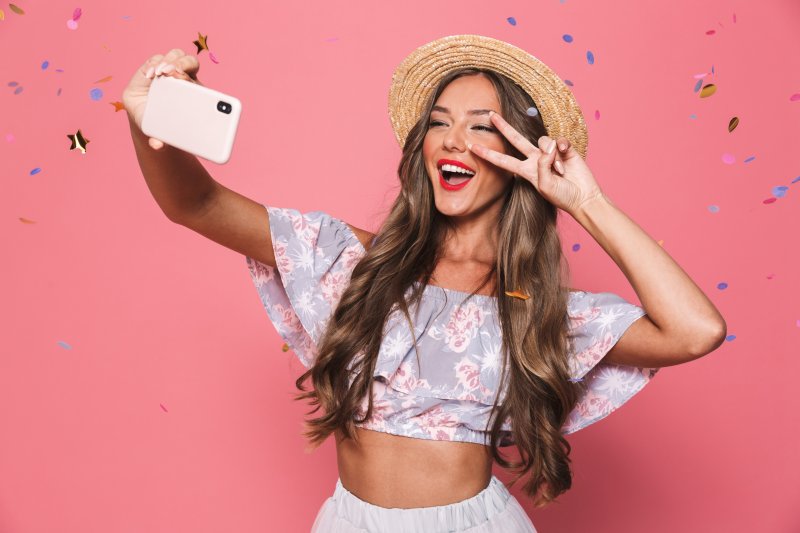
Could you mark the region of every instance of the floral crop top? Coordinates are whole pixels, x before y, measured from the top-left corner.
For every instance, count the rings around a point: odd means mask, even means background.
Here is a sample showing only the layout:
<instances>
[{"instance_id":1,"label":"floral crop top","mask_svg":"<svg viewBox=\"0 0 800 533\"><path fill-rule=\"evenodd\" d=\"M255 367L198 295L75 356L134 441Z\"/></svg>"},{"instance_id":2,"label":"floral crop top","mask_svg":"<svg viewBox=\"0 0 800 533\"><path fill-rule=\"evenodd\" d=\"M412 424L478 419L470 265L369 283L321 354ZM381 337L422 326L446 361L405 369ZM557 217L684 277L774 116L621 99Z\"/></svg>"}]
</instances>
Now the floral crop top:
<instances>
[{"instance_id":1,"label":"floral crop top","mask_svg":"<svg viewBox=\"0 0 800 533\"><path fill-rule=\"evenodd\" d=\"M489 444L489 414L498 390L501 367L501 330L494 296L474 295L464 304L468 293L426 284L419 306L409 309L415 328L412 335L404 316L397 306L388 316L374 374L372 418L358 427L409 437ZM279 334L307 369L312 365L326 325L349 282L353 269L367 251L346 223L318 210L303 214L296 210L266 206L277 269L247 257L249 271L268 316ZM587 381L587 388L562 429L563 434L573 433L607 416L644 387L658 370L607 363L600 361L633 322L645 314L643 309L610 292L594 293L579 291L569 293L571 379ZM505 422L500 446L513 445L510 422ZM419 351L419 364L412 344L415 338ZM499 391L499 402L505 397L504 390ZM367 396L361 407L366 412Z\"/></svg>"}]
</instances>

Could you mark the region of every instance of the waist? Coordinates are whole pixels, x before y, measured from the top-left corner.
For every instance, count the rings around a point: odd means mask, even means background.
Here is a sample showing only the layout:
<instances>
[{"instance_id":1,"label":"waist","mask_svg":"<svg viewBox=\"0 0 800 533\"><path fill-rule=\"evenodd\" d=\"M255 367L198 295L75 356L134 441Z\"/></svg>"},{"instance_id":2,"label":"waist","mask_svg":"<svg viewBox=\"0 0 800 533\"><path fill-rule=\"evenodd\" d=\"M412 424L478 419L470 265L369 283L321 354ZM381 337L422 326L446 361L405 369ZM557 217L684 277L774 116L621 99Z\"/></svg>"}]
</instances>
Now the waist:
<instances>
[{"instance_id":1,"label":"waist","mask_svg":"<svg viewBox=\"0 0 800 533\"><path fill-rule=\"evenodd\" d=\"M458 502L477 495L490 484L492 460L488 447L477 443L428 440L390 434L356 427L356 439L342 440L340 433L336 435L337 460L339 469L339 477L344 488L363 501L385 508L407 508L441 506Z\"/></svg>"}]
</instances>

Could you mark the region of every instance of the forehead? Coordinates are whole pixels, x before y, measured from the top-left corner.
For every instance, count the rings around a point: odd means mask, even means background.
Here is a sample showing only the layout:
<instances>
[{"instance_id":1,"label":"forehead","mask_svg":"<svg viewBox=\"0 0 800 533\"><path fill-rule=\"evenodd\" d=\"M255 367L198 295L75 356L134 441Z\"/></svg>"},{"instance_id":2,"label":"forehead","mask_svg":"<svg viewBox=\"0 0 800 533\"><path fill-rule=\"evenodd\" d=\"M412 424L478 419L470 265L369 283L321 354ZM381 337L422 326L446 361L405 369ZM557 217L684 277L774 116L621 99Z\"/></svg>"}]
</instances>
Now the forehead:
<instances>
[{"instance_id":1,"label":"forehead","mask_svg":"<svg viewBox=\"0 0 800 533\"><path fill-rule=\"evenodd\" d=\"M455 111L483 106L492 109L499 109L499 100L493 84L489 79L481 75L467 75L458 78L450 82L444 89L437 99L435 103Z\"/></svg>"}]
</instances>

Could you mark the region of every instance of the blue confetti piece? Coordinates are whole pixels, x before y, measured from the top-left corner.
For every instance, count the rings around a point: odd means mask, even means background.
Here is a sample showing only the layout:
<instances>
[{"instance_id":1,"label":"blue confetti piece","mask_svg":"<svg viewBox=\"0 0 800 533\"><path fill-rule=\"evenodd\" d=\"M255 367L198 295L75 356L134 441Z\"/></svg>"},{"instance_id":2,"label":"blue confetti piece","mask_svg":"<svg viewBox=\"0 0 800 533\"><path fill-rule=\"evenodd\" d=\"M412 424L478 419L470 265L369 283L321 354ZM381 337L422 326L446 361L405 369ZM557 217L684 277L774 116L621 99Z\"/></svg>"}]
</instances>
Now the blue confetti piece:
<instances>
[{"instance_id":1,"label":"blue confetti piece","mask_svg":"<svg viewBox=\"0 0 800 533\"><path fill-rule=\"evenodd\" d=\"M572 81L568 79L565 79L564 82L567 86L572 87L574 86Z\"/></svg>"},{"instance_id":2,"label":"blue confetti piece","mask_svg":"<svg viewBox=\"0 0 800 533\"><path fill-rule=\"evenodd\" d=\"M691 119L697 119L697 115L693 113L693 114L688 117Z\"/></svg>"},{"instance_id":3,"label":"blue confetti piece","mask_svg":"<svg viewBox=\"0 0 800 533\"><path fill-rule=\"evenodd\" d=\"M538 109L535 107L529 107L526 112L528 115L534 117L538 115L539 113Z\"/></svg>"},{"instance_id":4,"label":"blue confetti piece","mask_svg":"<svg viewBox=\"0 0 800 533\"><path fill-rule=\"evenodd\" d=\"M66 350L71 350L72 348L69 344L63 341L58 341L57 344L63 348L68 349Z\"/></svg>"},{"instance_id":5,"label":"blue confetti piece","mask_svg":"<svg viewBox=\"0 0 800 533\"><path fill-rule=\"evenodd\" d=\"M42 64L41 66L42 70L46 70L47 69L49 65L49 61L45 60Z\"/></svg>"},{"instance_id":6,"label":"blue confetti piece","mask_svg":"<svg viewBox=\"0 0 800 533\"><path fill-rule=\"evenodd\" d=\"M569 43L573 42L573 37L569 34L564 34L562 37L562 38L565 42Z\"/></svg>"},{"instance_id":7,"label":"blue confetti piece","mask_svg":"<svg viewBox=\"0 0 800 533\"><path fill-rule=\"evenodd\" d=\"M699 79L696 84L694 88L694 91L695 93L700 91L702 87L702 83L703 83L702 79Z\"/></svg>"},{"instance_id":8,"label":"blue confetti piece","mask_svg":"<svg viewBox=\"0 0 800 533\"><path fill-rule=\"evenodd\" d=\"M584 379L582 378L570 378L567 380L574 383L584 381Z\"/></svg>"},{"instance_id":9,"label":"blue confetti piece","mask_svg":"<svg viewBox=\"0 0 800 533\"><path fill-rule=\"evenodd\" d=\"M515 26L516 24L516 19L513 17L508 17L507 20L512 26Z\"/></svg>"},{"instance_id":10,"label":"blue confetti piece","mask_svg":"<svg viewBox=\"0 0 800 533\"><path fill-rule=\"evenodd\" d=\"M735 335L731 334L726 336L725 340L729 342L734 340L736 337Z\"/></svg>"},{"instance_id":11,"label":"blue confetti piece","mask_svg":"<svg viewBox=\"0 0 800 533\"><path fill-rule=\"evenodd\" d=\"M18 84L18 82L12 81L8 83L8 86L12 87L16 87Z\"/></svg>"},{"instance_id":12,"label":"blue confetti piece","mask_svg":"<svg viewBox=\"0 0 800 533\"><path fill-rule=\"evenodd\" d=\"M729 285L725 282L720 282L717 286L718 289L723 290L727 288L728 286Z\"/></svg>"},{"instance_id":13,"label":"blue confetti piece","mask_svg":"<svg viewBox=\"0 0 800 533\"><path fill-rule=\"evenodd\" d=\"M579 243L575 243L577 244L573 244L572 249L573 252L576 252L580 250L581 246Z\"/></svg>"},{"instance_id":14,"label":"blue confetti piece","mask_svg":"<svg viewBox=\"0 0 800 533\"><path fill-rule=\"evenodd\" d=\"M787 191L788 191L788 187L786 186L777 186L772 189L772 193L774 197L780 198L784 197Z\"/></svg>"},{"instance_id":15,"label":"blue confetti piece","mask_svg":"<svg viewBox=\"0 0 800 533\"><path fill-rule=\"evenodd\" d=\"M36 167L30 171L30 175L34 175L39 173L41 170L41 168L40 167Z\"/></svg>"},{"instance_id":16,"label":"blue confetti piece","mask_svg":"<svg viewBox=\"0 0 800 533\"><path fill-rule=\"evenodd\" d=\"M792 184L796 182L800 181L800 176L799 176L795 178L790 182Z\"/></svg>"},{"instance_id":17,"label":"blue confetti piece","mask_svg":"<svg viewBox=\"0 0 800 533\"><path fill-rule=\"evenodd\" d=\"M751 161L755 160L756 157L755 156L751 156L743 160L744 163L749 163Z\"/></svg>"},{"instance_id":18,"label":"blue confetti piece","mask_svg":"<svg viewBox=\"0 0 800 533\"><path fill-rule=\"evenodd\" d=\"M21 93L23 90L23 88L24 87L20 86L16 88L14 92L15 95Z\"/></svg>"},{"instance_id":19,"label":"blue confetti piece","mask_svg":"<svg viewBox=\"0 0 800 533\"><path fill-rule=\"evenodd\" d=\"M594 55L591 51L587 51L587 60L590 65L594 64L595 58L594 60Z\"/></svg>"},{"instance_id":20,"label":"blue confetti piece","mask_svg":"<svg viewBox=\"0 0 800 533\"><path fill-rule=\"evenodd\" d=\"M708 207L708 209L711 213L715 213L719 212L720 208L716 205L712 205Z\"/></svg>"},{"instance_id":21,"label":"blue confetti piece","mask_svg":"<svg viewBox=\"0 0 800 533\"><path fill-rule=\"evenodd\" d=\"M90 95L91 99L96 101L101 99L103 97L103 93L101 89L97 88L95 88L90 91Z\"/></svg>"}]
</instances>

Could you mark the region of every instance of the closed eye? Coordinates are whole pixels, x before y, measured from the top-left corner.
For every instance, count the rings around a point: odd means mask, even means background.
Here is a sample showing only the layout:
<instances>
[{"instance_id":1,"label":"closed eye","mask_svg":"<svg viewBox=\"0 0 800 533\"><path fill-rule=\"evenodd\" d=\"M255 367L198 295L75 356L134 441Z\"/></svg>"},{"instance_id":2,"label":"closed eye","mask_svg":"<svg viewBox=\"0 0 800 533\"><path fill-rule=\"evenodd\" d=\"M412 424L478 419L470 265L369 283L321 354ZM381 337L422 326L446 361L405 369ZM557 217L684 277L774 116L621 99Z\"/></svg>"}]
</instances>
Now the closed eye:
<instances>
[{"instance_id":1,"label":"closed eye","mask_svg":"<svg viewBox=\"0 0 800 533\"><path fill-rule=\"evenodd\" d=\"M477 125L473 127L476 129L491 132L496 132L497 130L491 127L483 125ZM446 124L440 121L432 121L429 123L429 127L433 127L437 125L446 125Z\"/></svg>"}]
</instances>

